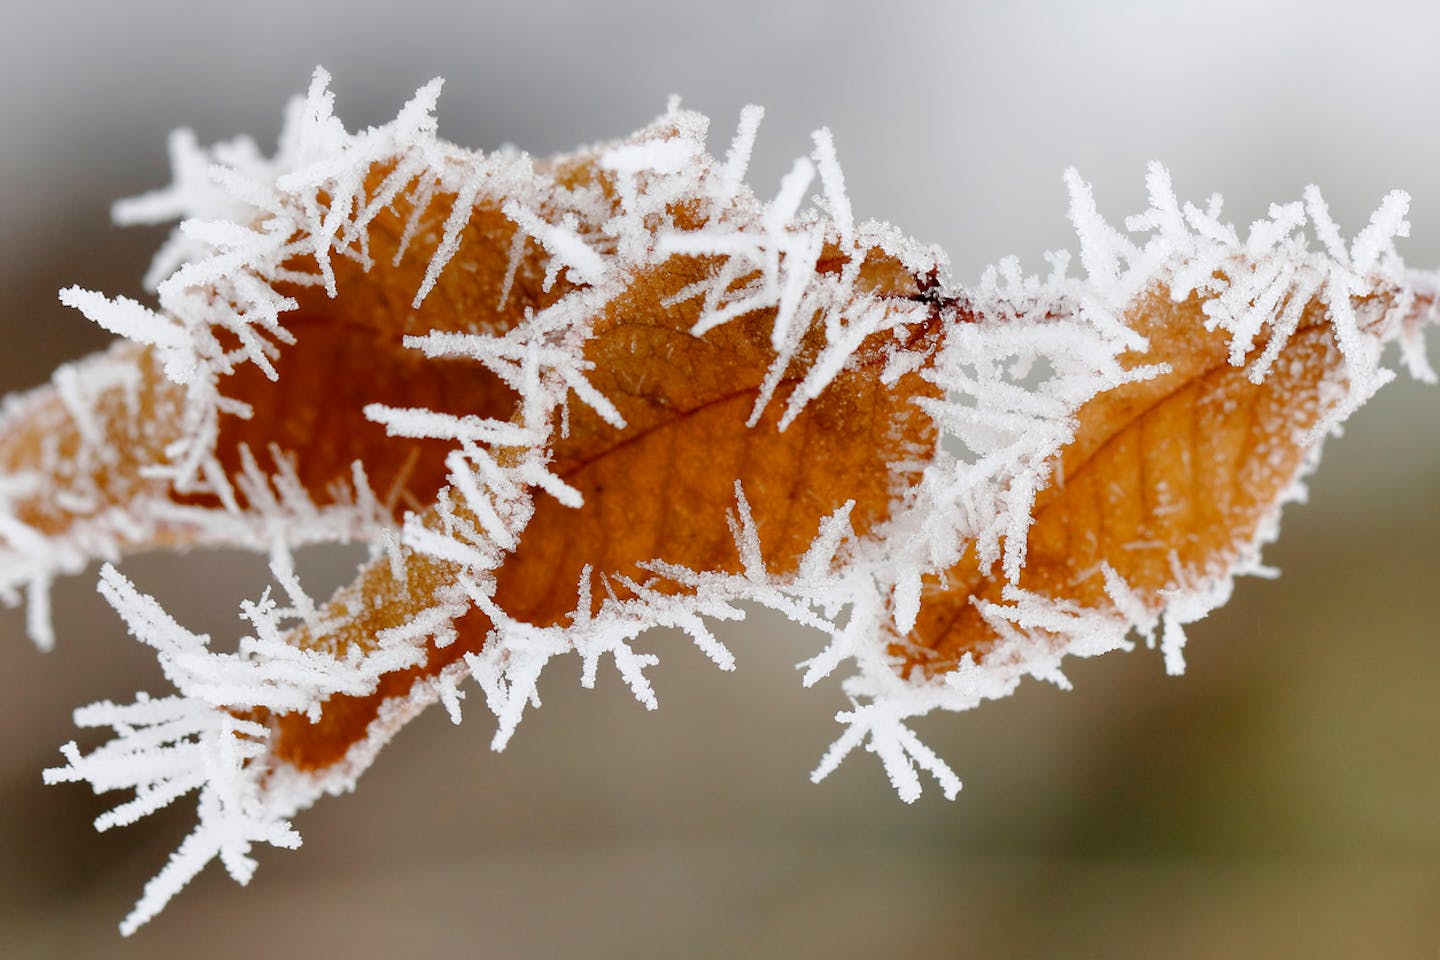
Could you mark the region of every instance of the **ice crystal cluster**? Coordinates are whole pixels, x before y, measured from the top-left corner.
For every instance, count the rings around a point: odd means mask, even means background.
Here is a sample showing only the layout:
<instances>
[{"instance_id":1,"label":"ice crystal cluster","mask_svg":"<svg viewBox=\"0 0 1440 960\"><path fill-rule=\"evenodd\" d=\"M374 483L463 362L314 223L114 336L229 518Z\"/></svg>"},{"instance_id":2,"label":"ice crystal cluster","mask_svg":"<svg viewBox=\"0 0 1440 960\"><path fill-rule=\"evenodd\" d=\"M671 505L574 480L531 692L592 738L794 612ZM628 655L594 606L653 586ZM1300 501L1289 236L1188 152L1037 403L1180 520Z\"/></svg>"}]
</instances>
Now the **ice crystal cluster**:
<instances>
[{"instance_id":1,"label":"ice crystal cluster","mask_svg":"<svg viewBox=\"0 0 1440 960\"><path fill-rule=\"evenodd\" d=\"M135 793L95 825L120 826L195 791L200 822L122 924L127 934L148 920L212 858L243 883L254 871L251 844L298 845L289 818L324 794L345 791L407 718L438 700L458 723L469 690L497 717L493 747L505 747L552 660L575 654L589 686L607 660L646 708L658 704L645 672L656 660L636 639L655 626L678 627L724 671L737 661L706 625L768 607L818 632L817 653L801 667L804 686L847 668L840 735L811 775L819 781L859 746L877 755L902 800L916 800L928 773L948 798L961 789L957 775L913 734L908 721L934 710L964 710L1011 692L1027 675L1064 685L1061 660L1129 647L1133 630L1162 648L1168 670L1183 670L1183 626L1225 600L1233 575L1262 571L1258 556L1292 484L1236 548L1211 565L1176 567L1160 590L1140 590L1114 563L1101 562L1105 602L1085 604L1023 585L1037 496L1066 482L1057 472L1097 398L1167 374L1132 312L1147 297L1204 303L1194 322L1228 339L1229 360L1258 385L1286 362L1287 341L1312 312L1321 311L1341 358L1319 387L1323 411L1303 427L1307 449L1389 378L1381 348L1396 339L1413 374L1430 380L1419 332L1432 313L1434 279L1404 270L1392 241L1407 234L1405 194L1386 196L1368 226L1346 244L1314 187L1241 232L1223 220L1218 196L1201 206L1178 202L1162 167L1149 170L1150 208L1118 229L1099 216L1086 183L1067 173L1080 270L1061 252L1038 278L1005 259L969 288L953 282L943 255L885 223L855 221L830 133L823 129L766 200L746 186L746 168L763 112L748 106L721 160L707 152L707 119L674 103L647 129L587 152L609 189L579 189L519 152L474 153L438 138L433 114L439 82L424 86L390 124L350 133L334 115L327 76L318 70L308 95L292 103L273 158L243 139L203 149L183 131L170 140L173 186L116 206L120 223L180 222L147 275L156 306L69 288L60 299L130 343L58 373L53 384L82 437L78 447L0 478L0 587L8 600L28 589L33 639L48 647L47 584L101 558L101 590L136 638L154 649L175 692L78 709L77 725L113 729L114 739L88 754L69 744L47 779ZM537 625L504 608L495 584L544 497L578 509L584 497L552 468L553 451L581 407L619 431L627 422L585 354L599 315L677 258L701 258L713 267L667 296L666 304L699 306L695 338L757 314L771 317L769 364L748 419L751 430L786 431L854 365L862 343L883 343L880 384L923 383L914 400L928 428L904 455L914 464L881 520L857 531L850 499L821 519L797 563L772 563L752 513L755 492L736 482L728 505L737 569L695 569L654 557L645 580L613 577L599 596L585 567L571 616ZM335 267L342 260L379 273L393 266L371 258L370 225L383 211L408 206L408 224L392 260L399 263L435 196L454 198L412 304L418 310L459 255L471 211L489 203L517 228L499 304L505 305L527 244L543 249L550 303L512 326L410 335L404 344L428 358L468 361L492 373L520 398L511 416L489 417L374 403L364 413L394 436L448 443L444 489L400 521L357 462L347 489L319 504L297 477L291 453L277 450L273 474L248 452L237 476L216 459L221 420L250 413L225 387L245 364L276 377L275 359L304 333L286 326L298 286L345 298ZM110 565L135 544L239 544L269 552L279 594L241 604L245 636L232 654L184 628ZM49 474L80 477L113 455L93 407L101 390L137 391L134 344L142 345L176 387L175 436L125 491L98 491L61 530L27 524L15 506ZM399 623L360 643L326 644L348 608L311 600L292 569L292 549L319 540L366 541L394 584L420 561L445 574ZM964 561L1004 582L999 598L973 601L993 641L934 670L899 653L945 573ZM370 695L385 677L408 669L416 680L384 703L340 761L313 770L293 766L269 748L279 714L320 716L331 697ZM882 296L861 281L864 265L880 259L923 281L915 296ZM427 673L429 655L456 642L456 621L478 609L489 624L484 641ZM23 420L39 395L8 401L4 417Z\"/></svg>"}]
</instances>

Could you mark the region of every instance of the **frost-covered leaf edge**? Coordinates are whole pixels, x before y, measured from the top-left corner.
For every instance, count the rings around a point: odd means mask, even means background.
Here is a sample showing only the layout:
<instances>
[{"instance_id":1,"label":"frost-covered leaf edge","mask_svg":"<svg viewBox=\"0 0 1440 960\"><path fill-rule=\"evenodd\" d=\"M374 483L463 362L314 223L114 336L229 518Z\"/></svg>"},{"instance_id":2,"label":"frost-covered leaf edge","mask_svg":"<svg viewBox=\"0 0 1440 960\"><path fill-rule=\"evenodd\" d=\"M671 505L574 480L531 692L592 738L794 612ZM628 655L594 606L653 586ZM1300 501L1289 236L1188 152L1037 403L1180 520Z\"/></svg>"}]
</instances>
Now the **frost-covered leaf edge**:
<instances>
[{"instance_id":1,"label":"frost-covered leaf edge","mask_svg":"<svg viewBox=\"0 0 1440 960\"><path fill-rule=\"evenodd\" d=\"M1246 241L1220 220L1217 200L1204 209L1177 203L1162 167L1150 170L1151 209L1126 225L1151 237L1140 244L1100 220L1085 183L1067 173L1085 280L1068 277L1065 255L1055 255L1049 278L1024 277L1014 259L1000 262L968 296L985 322L950 330L935 356L894 355L887 378L921 366L951 394L927 410L944 433L976 457L967 464L938 448L915 491L877 535L861 543L847 538L843 512L823 526L797 577L770 578L740 489L734 528L746 571L738 577L655 565L656 574L691 586L693 595L676 597L634 583L634 599L605 601L596 615L578 609L571 626L541 629L513 622L494 606L488 576L523 528L535 486L563 499L567 488L545 470L545 426L571 390L608 420L619 415L583 378L586 317L622 288L626 271L654 257L718 254L761 276L739 300L711 289L701 330L763 306L777 309L773 346L786 364L799 339L794 318L818 307L829 345L791 401L787 422L820 393L864 335L897 318L855 307L843 285L815 295L814 259L823 241L854 251L879 246L923 272L945 270L943 259L882 224L854 224L829 134L817 132L815 156L797 161L772 202L761 207L740 186L760 113L748 107L724 165L703 166L704 119L671 107L663 124L680 136L631 140L606 154L611 169L633 177L618 223L609 220L614 250L600 253L569 223L549 223L517 201L505 211L586 286L512 336L413 338L429 355L467 355L525 386L527 437L500 423L473 423L418 411L374 410L396 432L423 431L455 440L451 491L484 526L407 522L404 545L463 567L455 588L394 645L444 641L446 623L474 604L486 607L497 627L483 649L389 705L342 764L320 776L266 767L258 753L223 768L263 796L262 809L231 842L292 836L277 825L324 793L348 789L386 739L412 714L437 699L458 719L462 678L475 676L500 722L496 748L508 741L545 664L558 653L580 653L587 683L607 652L643 704L656 703L630 640L649 625L679 625L723 668L734 663L701 618L739 619L743 600L777 609L830 635L829 644L805 666L808 686L850 658L858 669L843 685L854 706L836 717L847 728L814 772L818 780L861 743L877 754L904 800L920 796L919 766L953 798L960 781L905 725L933 709L960 710L1006 694L1026 675L1064 684L1059 659L1129 646L1128 631L1162 629L1168 669L1180 668L1181 626L1222 602L1237 574L1261 571L1258 549L1274 535L1279 508L1235 567L1175 588L1163 620L1134 603L1123 580L1106 570L1114 612L1081 610L1011 589L985 616L1004 639L980 664L969 658L943 677L901 679L884 642L914 621L920 575L950 565L967 546L1017 581L1035 493L1046 484L1055 455L1073 436L1075 411L1094 394L1156 371L1124 369L1118 357L1143 345L1123 322L1125 307L1158 283L1177 300L1201 292L1212 324L1230 334L1240 360L1265 324L1276 353L1284 343L1286 294L1304 290L1326 302L1345 360L1344 396L1320 430L1330 429L1389 378L1378 357L1384 341L1400 339L1413 374L1428 378L1412 295L1434 290L1432 277L1405 273L1392 242L1406 232L1404 195L1388 196L1368 228L1346 247L1315 190L1252 225ZM190 383L197 442L177 459L176 483L194 482L217 411L215 384L236 358L207 355L195 330L215 321L181 299L187 285L229 282L224 244L250 225L195 217L238 197L259 210L276 206L235 168L215 176L223 194L195 177L197 148L177 137L177 186L116 210L129 221L191 216L157 259L161 308L152 324L134 322L132 306L73 291L67 298L101 323L160 349L175 379ZM393 124L351 136L337 126L322 72L307 98L291 111L279 158L266 162L241 142L216 149L272 172L275 185L326 185L343 209L371 164L419 155L456 166L456 194L475 197L477 156L435 141L432 112L437 84L425 87ZM278 265L311 242L322 282L334 289L327 259L337 248L363 252L363 223L331 205L269 254ZM687 180L722 211L736 205L741 223L717 222L697 233L653 233L644 223L674 195L654 185ZM127 931L148 917L202 865L192 838L128 921ZM49 775L154 793L163 783L99 773L99 750ZM273 701L275 691L207 701L181 681L182 703L203 704L215 717ZM1056 372L1037 395L1019 396L1015 374L1040 355ZM356 187L335 191L335 146L364 142L365 167L340 165ZM133 612L144 599L107 570L108 595L139 633ZM285 304L249 287L261 328L275 335ZM155 700L129 708L81 711L76 721L113 723L123 739L135 732L122 713ZM199 838L217 832L216 786L203 781ZM1381 316L1357 316L1353 305L1382 285L1395 291ZM529 449L531 456L497 474L486 443ZM818 167L828 217L800 206ZM454 252L454 242L442 241L418 301ZM287 694L312 709L329 693L300 685ZM1325 249L1312 253L1301 231L1308 219ZM248 879L240 853L231 855L231 873ZM244 656L272 656L273 648L252 645ZM264 348L244 358L264 364Z\"/></svg>"}]
</instances>

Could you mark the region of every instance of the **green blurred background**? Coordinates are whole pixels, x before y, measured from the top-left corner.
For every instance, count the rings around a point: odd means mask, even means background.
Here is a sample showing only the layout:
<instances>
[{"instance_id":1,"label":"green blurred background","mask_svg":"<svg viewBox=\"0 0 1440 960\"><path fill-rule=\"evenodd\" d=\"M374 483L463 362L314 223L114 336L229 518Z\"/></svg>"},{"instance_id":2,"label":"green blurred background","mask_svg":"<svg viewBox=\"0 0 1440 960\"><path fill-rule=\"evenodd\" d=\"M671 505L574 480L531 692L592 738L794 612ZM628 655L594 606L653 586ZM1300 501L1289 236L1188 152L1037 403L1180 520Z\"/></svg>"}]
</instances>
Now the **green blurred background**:
<instances>
[{"instance_id":1,"label":"green blurred background","mask_svg":"<svg viewBox=\"0 0 1440 960\"><path fill-rule=\"evenodd\" d=\"M152 661L93 592L93 570L57 589L58 650L41 656L25 641L20 611L0 611L0 957L474 956L479 957L1440 957L1440 647L1440 393L1402 379L1354 417L1267 555L1284 576L1241 584L1231 605L1191 629L1187 676L1170 679L1147 650L1070 665L1073 693L1028 683L1010 700L922 722L922 734L967 780L959 799L900 804L873 758L859 754L820 787L807 781L843 703L834 685L804 692L793 668L815 641L764 615L722 631L741 663L722 675L678 637L652 634L661 712L645 713L612 674L587 693L557 668L506 754L487 750L493 722L474 698L460 728L434 710L402 733L350 795L300 816L301 852L261 851L258 877L243 890L213 867L133 940L119 941L116 924L193 819L189 803L130 829L96 836L88 822L109 803L76 786L42 788L39 774L73 732L69 711L93 699L167 690ZM163 232L111 228L109 201L166 182L165 132L189 124L207 141L244 131L272 144L284 97L302 91L316 62L333 71L340 113L351 126L386 120L423 80L444 74L441 133L470 146L511 142L540 154L629 132L659 112L671 91L714 118L713 141L723 145L744 102L768 106L751 180L766 194L818 124L833 127L857 215L882 217L947 248L961 281L1010 252L1038 270L1042 249L1071 246L1060 171L1076 163L1113 221L1143 207L1143 163L1164 160L1183 196L1225 192L1229 217L1242 224L1316 181L1352 233L1391 186L1412 190L1414 235L1401 249L1416 267L1440 266L1440 9L1421 3L1006 4L1002 3L527 4L250 2L221 11L147 2L7 10L0 48L0 391L28 388L106 339L54 299L70 282L129 296ZM127 560L125 570L193 629L234 638L237 602L264 587L264 563L247 555L214 554ZM355 553L309 551L303 571L315 593L349 578Z\"/></svg>"}]
</instances>

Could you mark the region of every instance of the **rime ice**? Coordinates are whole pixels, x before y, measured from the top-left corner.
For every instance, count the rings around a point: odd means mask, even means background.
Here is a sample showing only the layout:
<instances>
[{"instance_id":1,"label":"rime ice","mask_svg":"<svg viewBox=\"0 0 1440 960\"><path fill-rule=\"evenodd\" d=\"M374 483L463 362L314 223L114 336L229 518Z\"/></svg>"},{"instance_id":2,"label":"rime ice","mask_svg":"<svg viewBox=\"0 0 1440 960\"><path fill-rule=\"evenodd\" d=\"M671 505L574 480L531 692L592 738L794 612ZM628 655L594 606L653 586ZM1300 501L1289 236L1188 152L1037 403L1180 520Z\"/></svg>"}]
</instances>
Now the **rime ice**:
<instances>
[{"instance_id":1,"label":"rime ice","mask_svg":"<svg viewBox=\"0 0 1440 960\"><path fill-rule=\"evenodd\" d=\"M916 800L926 773L952 798L961 781L906 725L931 710L964 710L1009 693L1026 676L1066 685L1060 661L1128 647L1132 631L1161 646L1167 671L1183 670L1184 626L1224 601L1235 574L1261 572L1257 550L1275 532L1273 515L1225 568L1176 576L1157 607L1144 602L1113 566L1102 565L1106 603L1089 608L1021 588L1037 495L1052 485L1081 408L1100 395L1165 373L1163 366L1125 361L1148 347L1125 313L1146 292L1205 297L1205 326L1229 337L1231 364L1243 365L1263 336L1266 346L1247 371L1254 383L1268 377L1311 301L1323 304L1344 362L1316 440L1392 376L1379 362L1383 343L1398 339L1412 373L1431 379L1419 335L1435 281L1404 271L1392 241L1408 232L1405 194L1390 194L1348 247L1314 187L1241 233L1220 219L1220 201L1182 205L1158 164L1147 173L1151 207L1118 229L1101 218L1089 188L1072 169L1065 175L1084 277L1070 276L1068 254L1053 254L1048 277L1029 276L1005 259L968 291L951 282L943 255L882 222L855 222L832 135L824 128L764 201L743 183L763 111L747 106L722 163L706 150L707 119L673 105L652 127L599 152L616 196L563 191L525 156L472 153L437 138L433 112L440 83L424 86L390 124L351 134L335 116L326 74L318 70L307 96L291 104L277 154L267 158L246 139L202 150L184 131L170 140L175 185L116 207L119 222L184 221L158 254L149 278L158 307L72 288L61 299L107 329L151 350L184 394L178 433L149 473L159 488L54 536L22 523L14 509L39 480L20 471L0 476L0 595L29 591L32 635L48 647L47 584L97 557L113 561L160 523L190 522L203 542L240 543L268 552L285 607L267 595L240 608L248 633L236 654L218 654L107 564L100 589L138 639L154 648L176 693L77 710L77 725L112 727L115 739L87 755L70 744L46 779L135 792L96 826L120 826L194 791L201 821L121 926L130 933L214 858L242 883L252 874L251 843L299 844L288 818L326 793L349 789L379 748L417 711L438 700L457 723L472 679L497 722L493 746L509 743L551 660L577 655L585 686L612 668L647 709L659 704L645 671L657 660L633 644L647 629L676 626L724 671L737 660L706 626L766 606L818 631L819 651L801 666L806 687L848 664L841 734L812 774L819 781L858 746L876 754L902 800ZM775 574L739 483L729 516L740 572L702 571L656 561L646 569L673 590L636 582L596 604L587 567L568 623L540 627L511 615L496 598L496 573L516 548L542 496L578 508L583 496L552 469L551 450L577 403L619 430L625 417L592 382L584 351L595 318L642 271L681 256L714 257L719 267L668 302L701 304L697 338L758 311L773 312L772 361L749 418L755 430L809 337L819 350L784 403L777 429L788 429L878 335L894 334L882 382L918 373L937 390L917 400L938 438L878 529L857 536L848 503L822 520L795 573ZM476 203L495 202L518 228L499 302L505 305L527 237L548 251L547 291L562 279L574 288L509 331L412 335L405 345L431 359L465 360L492 373L521 397L510 419L371 404L364 413L393 436L447 441L447 485L430 512L408 516L397 533L357 463L348 495L326 508L312 502L282 450L270 475L247 450L242 475L228 478L213 454L220 415L246 415L224 396L226 377L248 363L275 377L274 358L293 341L282 283L313 283L337 297L336 257L385 271L369 254L369 224L400 197L413 205L394 263L414 240L423 211L438 194L456 198L413 301L418 308L453 262ZM407 622L380 632L364 650L305 649L289 642L301 626L315 637L332 628L296 578L289 553L305 541L361 538L398 582L407 563L426 557L453 575ZM492 625L484 644L390 701L342 761L318 772L291 769L266 750L272 728L246 718L258 711L318 715L328 697L370 693L382 677L455 642L454 621L478 608ZM973 603L998 640L988 652L935 675L899 671L892 647L914 627L927 599L922 580L950 568L965 555L1006 579L1000 599ZM908 347L902 334L934 321L929 301L877 298L858 286L861 264L878 250L971 312L927 346ZM104 458L104 431L94 420L96 390L126 391L124 354L58 374L55 383L92 456ZM179 507L166 496L169 489L211 492L222 510ZM31 400L7 400L6 418L18 419ZM678 224L670 211L688 208L699 227ZM297 277L292 264L307 257L314 272ZM818 269L827 249L845 265Z\"/></svg>"}]
</instances>

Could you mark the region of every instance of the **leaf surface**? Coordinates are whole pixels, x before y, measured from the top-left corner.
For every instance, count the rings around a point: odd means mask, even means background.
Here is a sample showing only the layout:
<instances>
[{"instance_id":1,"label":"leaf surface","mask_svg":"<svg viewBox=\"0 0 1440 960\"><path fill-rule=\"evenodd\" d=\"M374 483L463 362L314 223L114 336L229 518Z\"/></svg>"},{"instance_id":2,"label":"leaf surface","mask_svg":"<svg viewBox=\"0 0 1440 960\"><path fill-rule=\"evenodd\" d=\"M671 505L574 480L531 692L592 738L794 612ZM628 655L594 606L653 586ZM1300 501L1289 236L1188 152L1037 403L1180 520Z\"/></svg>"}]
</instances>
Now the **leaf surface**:
<instances>
[{"instance_id":1,"label":"leaf surface","mask_svg":"<svg viewBox=\"0 0 1440 960\"><path fill-rule=\"evenodd\" d=\"M1343 360L1320 304L1312 303L1262 383L1253 383L1248 373L1269 342L1260 340L1240 367L1229 363L1229 336L1205 328L1204 302L1196 297L1178 304L1155 292L1136 303L1128 322L1149 340L1149 350L1131 361L1166 365L1169 372L1104 393L1079 409L1076 437L1064 450L1053 484L1037 495L1019 587L1042 597L1091 610L1116 609L1103 572L1108 566L1151 616L1160 612L1168 594L1198 589L1226 578L1277 515L1313 447L1312 430L1343 395ZM929 580L915 632L897 649L932 673L953 667L967 652L982 658L998 636L985 614L988 604L1003 606L1006 580L998 570L982 569L971 552L960 564Z\"/></svg>"},{"instance_id":2,"label":"leaf surface","mask_svg":"<svg viewBox=\"0 0 1440 960\"><path fill-rule=\"evenodd\" d=\"M569 432L555 445L554 472L584 498L578 509L542 496L518 546L497 573L496 603L512 618L541 626L563 622L575 611L582 574L591 572L595 606L605 595L628 596L626 582L654 579L643 565L656 560L700 571L740 572L742 566L730 526L737 481L751 506L768 568L781 575L792 574L822 520L852 500L850 520L857 535L865 536L887 519L892 504L908 486L936 440L934 426L914 401L937 390L914 371L886 387L879 379L891 334L875 335L860 347L850 367L783 432L777 425L787 398L813 360L813 349L796 358L795 375L785 380L757 423L746 426L775 353L769 340L774 311L766 311L698 336L691 333L700 304L665 305L675 293L702 278L712 265L683 257L633 281L628 292L607 306L585 348L596 370L590 382L619 409L627 425L619 430L577 401L570 405ZM459 641L433 650L424 666L387 677L372 696L331 699L318 724L298 715L282 719L276 752L300 768L326 767L362 738L383 704L482 645L492 624L480 610L471 610L456 625ZM420 583L397 584L383 559L361 573L362 589L345 591L328 619L342 624L339 634L304 640L333 650L367 646L380 631L400 626L429 606L436 587L459 575L459 567L437 572L433 561L410 554L407 563L422 571ZM869 293L890 298L909 309L919 286L896 264L878 258L865 269ZM928 326L901 332L911 341L936 334ZM362 604L375 613L352 618Z\"/></svg>"}]
</instances>

